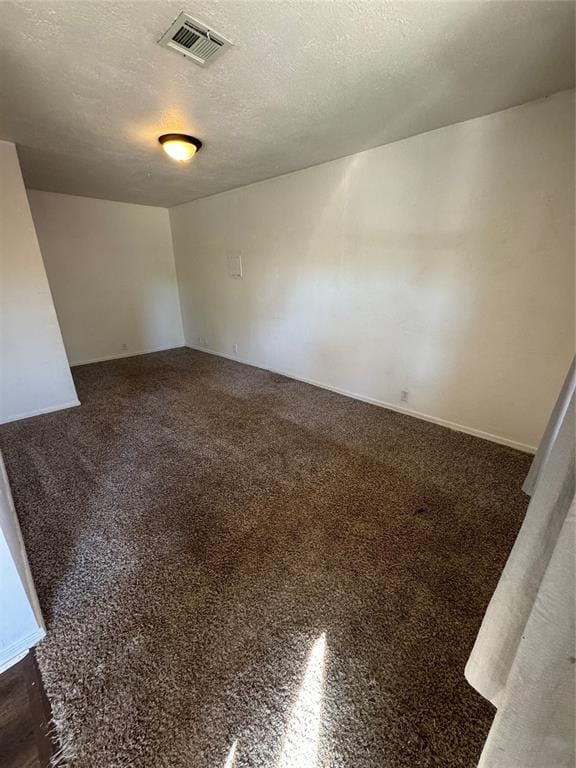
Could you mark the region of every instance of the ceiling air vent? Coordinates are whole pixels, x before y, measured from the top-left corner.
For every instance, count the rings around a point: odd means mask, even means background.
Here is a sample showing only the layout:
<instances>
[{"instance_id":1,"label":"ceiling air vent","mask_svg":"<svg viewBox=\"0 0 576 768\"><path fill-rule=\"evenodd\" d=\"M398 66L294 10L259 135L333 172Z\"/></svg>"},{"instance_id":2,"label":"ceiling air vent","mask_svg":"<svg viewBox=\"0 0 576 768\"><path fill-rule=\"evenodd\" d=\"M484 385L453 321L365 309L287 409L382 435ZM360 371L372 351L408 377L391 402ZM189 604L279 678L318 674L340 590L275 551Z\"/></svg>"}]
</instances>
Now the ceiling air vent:
<instances>
[{"instance_id":1,"label":"ceiling air vent","mask_svg":"<svg viewBox=\"0 0 576 768\"><path fill-rule=\"evenodd\" d=\"M187 14L182 12L157 43L188 57L201 66L206 66L219 56L232 44L221 35L215 32Z\"/></svg>"}]
</instances>

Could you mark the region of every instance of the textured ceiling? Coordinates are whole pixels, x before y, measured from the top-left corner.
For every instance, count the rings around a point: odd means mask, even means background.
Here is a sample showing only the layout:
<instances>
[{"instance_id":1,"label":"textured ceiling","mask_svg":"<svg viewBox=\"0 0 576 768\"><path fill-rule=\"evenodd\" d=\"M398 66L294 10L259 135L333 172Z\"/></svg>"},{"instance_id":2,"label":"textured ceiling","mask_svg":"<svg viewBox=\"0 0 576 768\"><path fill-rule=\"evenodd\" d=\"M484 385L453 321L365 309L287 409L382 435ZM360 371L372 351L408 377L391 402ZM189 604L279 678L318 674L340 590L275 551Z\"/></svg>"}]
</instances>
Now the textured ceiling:
<instances>
[{"instance_id":1,"label":"textured ceiling","mask_svg":"<svg viewBox=\"0 0 576 768\"><path fill-rule=\"evenodd\" d=\"M140 0L133 2L71 0L0 3L0 137L16 142L28 187L117 200L169 206L350 154L354 152L542 97L574 85L574 6L572 2L474 2L389 2L366 0ZM235 42L236 46L205 70L154 43L183 9ZM206 143L192 164L180 167L164 155L156 141L158 134L175 131L193 133Z\"/></svg>"}]
</instances>

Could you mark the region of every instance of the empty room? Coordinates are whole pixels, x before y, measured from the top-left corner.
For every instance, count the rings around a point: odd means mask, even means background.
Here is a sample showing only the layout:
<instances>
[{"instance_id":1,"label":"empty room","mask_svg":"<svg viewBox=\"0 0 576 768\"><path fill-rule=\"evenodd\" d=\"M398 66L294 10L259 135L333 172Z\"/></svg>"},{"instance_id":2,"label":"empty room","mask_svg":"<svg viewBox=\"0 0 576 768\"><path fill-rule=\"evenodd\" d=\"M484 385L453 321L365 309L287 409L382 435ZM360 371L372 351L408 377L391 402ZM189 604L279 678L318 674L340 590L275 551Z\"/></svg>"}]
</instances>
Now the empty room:
<instances>
[{"instance_id":1,"label":"empty room","mask_svg":"<svg viewBox=\"0 0 576 768\"><path fill-rule=\"evenodd\" d=\"M0 767L18 768L574 768L575 611L575 4L568 0L217 0L0 0Z\"/></svg>"}]
</instances>

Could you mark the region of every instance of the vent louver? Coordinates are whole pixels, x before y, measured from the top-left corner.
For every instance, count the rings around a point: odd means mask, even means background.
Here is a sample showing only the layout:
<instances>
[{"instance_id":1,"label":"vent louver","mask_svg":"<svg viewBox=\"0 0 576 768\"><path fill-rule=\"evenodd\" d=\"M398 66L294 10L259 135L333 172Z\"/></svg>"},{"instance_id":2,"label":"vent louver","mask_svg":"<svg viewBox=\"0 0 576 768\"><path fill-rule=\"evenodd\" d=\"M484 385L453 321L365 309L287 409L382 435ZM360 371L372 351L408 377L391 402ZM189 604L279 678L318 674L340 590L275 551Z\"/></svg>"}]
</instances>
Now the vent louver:
<instances>
[{"instance_id":1,"label":"vent louver","mask_svg":"<svg viewBox=\"0 0 576 768\"><path fill-rule=\"evenodd\" d=\"M210 29L200 22L185 13L181 13L157 43L163 46L173 50L191 59L200 66L205 66L219 56L231 43L218 33Z\"/></svg>"}]
</instances>

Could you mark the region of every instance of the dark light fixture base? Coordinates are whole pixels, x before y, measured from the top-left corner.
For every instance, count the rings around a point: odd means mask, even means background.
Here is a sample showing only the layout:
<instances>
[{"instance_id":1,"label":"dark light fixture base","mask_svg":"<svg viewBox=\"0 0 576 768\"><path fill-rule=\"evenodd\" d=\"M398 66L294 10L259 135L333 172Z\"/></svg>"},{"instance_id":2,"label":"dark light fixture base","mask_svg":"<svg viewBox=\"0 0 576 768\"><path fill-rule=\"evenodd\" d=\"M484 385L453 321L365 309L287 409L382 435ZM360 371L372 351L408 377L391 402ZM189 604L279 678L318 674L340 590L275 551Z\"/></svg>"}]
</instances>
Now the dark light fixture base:
<instances>
[{"instance_id":1,"label":"dark light fixture base","mask_svg":"<svg viewBox=\"0 0 576 768\"><path fill-rule=\"evenodd\" d=\"M158 140L161 145L167 142L172 141L181 141L189 143L195 146L197 152L202 146L202 141L195 137L184 134L178 133L167 133L159 136Z\"/></svg>"}]
</instances>

